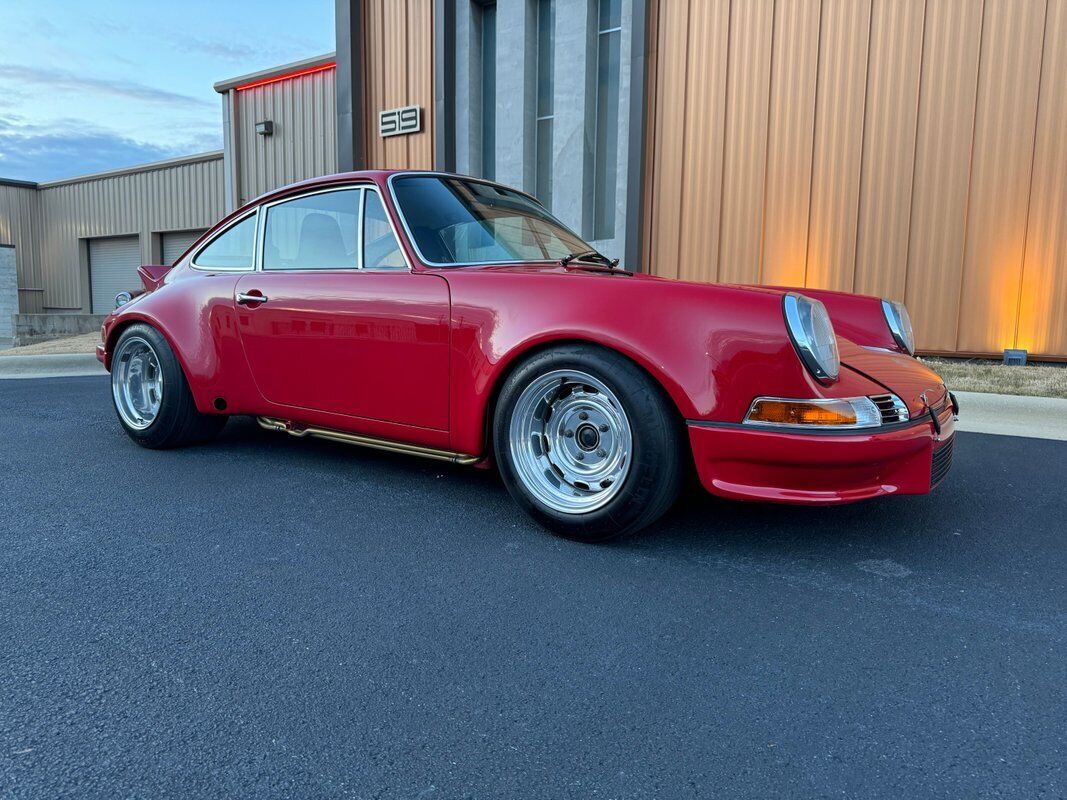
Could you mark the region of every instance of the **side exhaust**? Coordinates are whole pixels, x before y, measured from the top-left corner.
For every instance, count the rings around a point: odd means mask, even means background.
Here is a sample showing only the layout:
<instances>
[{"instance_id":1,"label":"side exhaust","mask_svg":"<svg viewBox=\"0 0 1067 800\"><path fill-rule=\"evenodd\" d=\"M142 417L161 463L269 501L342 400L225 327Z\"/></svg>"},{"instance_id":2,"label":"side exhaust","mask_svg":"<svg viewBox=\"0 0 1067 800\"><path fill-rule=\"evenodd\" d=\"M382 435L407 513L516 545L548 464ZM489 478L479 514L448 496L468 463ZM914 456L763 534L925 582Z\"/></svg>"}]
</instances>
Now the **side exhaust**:
<instances>
[{"instance_id":1,"label":"side exhaust","mask_svg":"<svg viewBox=\"0 0 1067 800\"><path fill-rule=\"evenodd\" d=\"M385 451L402 453L462 465L471 465L479 461L480 457L467 455L445 450L404 443L324 428L298 425L289 421L267 417L257 417L259 426L267 430L283 432L301 439L307 436Z\"/></svg>"}]
</instances>

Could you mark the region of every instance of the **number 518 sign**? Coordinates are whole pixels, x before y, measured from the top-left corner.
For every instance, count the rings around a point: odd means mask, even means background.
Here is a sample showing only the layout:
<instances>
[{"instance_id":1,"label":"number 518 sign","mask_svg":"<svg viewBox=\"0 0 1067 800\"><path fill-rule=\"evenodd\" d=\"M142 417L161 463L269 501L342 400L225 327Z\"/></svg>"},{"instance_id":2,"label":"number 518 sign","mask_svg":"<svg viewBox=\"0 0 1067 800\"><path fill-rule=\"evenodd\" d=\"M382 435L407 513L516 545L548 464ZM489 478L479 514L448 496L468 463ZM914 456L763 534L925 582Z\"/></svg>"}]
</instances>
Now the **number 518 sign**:
<instances>
[{"instance_id":1,"label":"number 518 sign","mask_svg":"<svg viewBox=\"0 0 1067 800\"><path fill-rule=\"evenodd\" d=\"M379 130L381 138L414 133L421 131L421 109L418 105L386 110L379 112Z\"/></svg>"}]
</instances>

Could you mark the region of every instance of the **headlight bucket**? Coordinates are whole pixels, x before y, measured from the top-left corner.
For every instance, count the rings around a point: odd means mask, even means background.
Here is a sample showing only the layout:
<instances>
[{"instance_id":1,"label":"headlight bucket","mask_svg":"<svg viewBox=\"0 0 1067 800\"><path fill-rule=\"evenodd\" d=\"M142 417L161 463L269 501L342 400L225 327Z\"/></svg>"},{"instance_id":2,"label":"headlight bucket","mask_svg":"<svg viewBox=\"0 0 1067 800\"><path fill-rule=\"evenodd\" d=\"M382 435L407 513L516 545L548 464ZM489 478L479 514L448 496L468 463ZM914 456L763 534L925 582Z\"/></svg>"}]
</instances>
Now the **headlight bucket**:
<instances>
[{"instance_id":1,"label":"headlight bucket","mask_svg":"<svg viewBox=\"0 0 1067 800\"><path fill-rule=\"evenodd\" d=\"M836 336L828 313L821 302L796 293L787 293L783 298L783 310L786 326L795 349L807 369L816 379L826 385L839 379L840 361Z\"/></svg>"},{"instance_id":2,"label":"headlight bucket","mask_svg":"<svg viewBox=\"0 0 1067 800\"><path fill-rule=\"evenodd\" d=\"M914 355L915 349L914 335L909 313L903 303L882 299L881 303L884 316L893 338L899 346L903 348L909 355Z\"/></svg>"}]
</instances>

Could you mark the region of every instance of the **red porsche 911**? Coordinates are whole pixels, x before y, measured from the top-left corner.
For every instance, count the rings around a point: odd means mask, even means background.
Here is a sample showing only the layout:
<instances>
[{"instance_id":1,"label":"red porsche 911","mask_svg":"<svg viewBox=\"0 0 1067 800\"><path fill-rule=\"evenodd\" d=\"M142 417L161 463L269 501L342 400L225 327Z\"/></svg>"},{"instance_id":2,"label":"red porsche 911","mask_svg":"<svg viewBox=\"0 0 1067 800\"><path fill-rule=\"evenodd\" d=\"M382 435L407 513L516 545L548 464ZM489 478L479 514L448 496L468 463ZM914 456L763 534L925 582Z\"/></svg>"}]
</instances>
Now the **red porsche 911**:
<instances>
[{"instance_id":1,"label":"red porsche 911","mask_svg":"<svg viewBox=\"0 0 1067 800\"><path fill-rule=\"evenodd\" d=\"M443 173L367 171L324 177L277 190L237 210L207 233L172 267L141 267L144 291L123 303L105 320L98 356L110 372L115 410L127 434L142 447L167 448L204 440L219 432L229 415L254 415L263 428L467 464L496 465L514 499L545 527L571 538L597 542L648 526L671 506L691 469L708 492L728 498L809 504L837 504L885 495L927 493L943 479L951 463L956 402L939 377L916 360L908 312L900 304L876 298L822 291L687 283L625 272L554 218L532 196L491 182Z\"/></svg>"}]
</instances>

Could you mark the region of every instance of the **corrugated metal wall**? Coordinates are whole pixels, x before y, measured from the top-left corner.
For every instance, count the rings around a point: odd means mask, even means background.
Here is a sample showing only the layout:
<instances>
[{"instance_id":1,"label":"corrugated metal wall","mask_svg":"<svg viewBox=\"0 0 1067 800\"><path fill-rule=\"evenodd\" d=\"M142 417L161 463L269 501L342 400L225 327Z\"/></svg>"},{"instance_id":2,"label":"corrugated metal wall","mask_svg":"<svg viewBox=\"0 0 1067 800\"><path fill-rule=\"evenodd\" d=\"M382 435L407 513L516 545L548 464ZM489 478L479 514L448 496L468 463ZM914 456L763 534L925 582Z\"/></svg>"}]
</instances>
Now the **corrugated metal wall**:
<instances>
[{"instance_id":1,"label":"corrugated metal wall","mask_svg":"<svg viewBox=\"0 0 1067 800\"><path fill-rule=\"evenodd\" d=\"M167 230L181 230L210 227L224 215L223 186L223 160L220 152L206 158L169 166L89 179L40 184L38 195L40 222L39 230L41 279L45 290L40 310L88 310L88 287L84 285L82 238L139 234L142 264L153 263L152 234Z\"/></svg>"},{"instance_id":2,"label":"corrugated metal wall","mask_svg":"<svg viewBox=\"0 0 1067 800\"><path fill-rule=\"evenodd\" d=\"M967 353L996 353L1006 347L1023 346L1034 354L1067 357L1067 55L1067 0L662 0L653 3L645 259L655 273L692 279L807 286L860 292L907 300L922 350Z\"/></svg>"},{"instance_id":3,"label":"corrugated metal wall","mask_svg":"<svg viewBox=\"0 0 1067 800\"><path fill-rule=\"evenodd\" d=\"M0 184L0 244L15 245L20 309L23 313L37 313L43 310L43 287L40 269L40 253L37 235L40 228L39 202L37 189L31 186L15 186Z\"/></svg>"},{"instance_id":4,"label":"corrugated metal wall","mask_svg":"<svg viewBox=\"0 0 1067 800\"><path fill-rule=\"evenodd\" d=\"M326 69L250 88L229 90L235 94L233 128L234 156L237 160L237 207L266 192L294 182L337 172L336 77L336 69ZM258 135L255 130L256 121L273 121L274 130L271 136Z\"/></svg>"},{"instance_id":5,"label":"corrugated metal wall","mask_svg":"<svg viewBox=\"0 0 1067 800\"><path fill-rule=\"evenodd\" d=\"M364 30L364 113L367 168L391 168L432 169L434 164L433 115L433 0L363 0ZM416 104L422 108L422 133L384 138L379 136L378 115L381 110Z\"/></svg>"}]
</instances>

